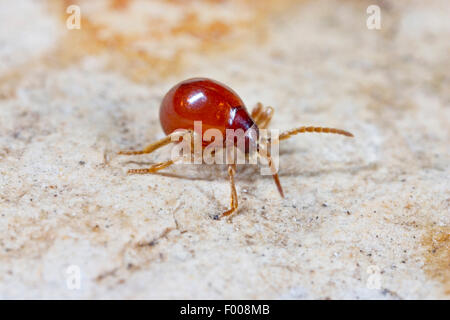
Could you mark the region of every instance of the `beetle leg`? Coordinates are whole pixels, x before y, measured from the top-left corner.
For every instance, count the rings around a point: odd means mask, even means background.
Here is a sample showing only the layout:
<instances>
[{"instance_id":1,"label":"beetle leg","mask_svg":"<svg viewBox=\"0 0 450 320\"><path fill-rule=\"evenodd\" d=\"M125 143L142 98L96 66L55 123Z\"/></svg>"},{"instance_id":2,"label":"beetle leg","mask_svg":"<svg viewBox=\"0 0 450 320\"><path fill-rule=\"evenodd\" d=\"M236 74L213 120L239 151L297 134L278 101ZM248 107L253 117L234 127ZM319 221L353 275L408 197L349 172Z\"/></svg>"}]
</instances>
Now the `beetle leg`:
<instances>
[{"instance_id":1,"label":"beetle leg","mask_svg":"<svg viewBox=\"0 0 450 320\"><path fill-rule=\"evenodd\" d=\"M229 216L238 210L238 203L237 194L236 190L234 177L236 169L236 165L231 163L228 167L228 172L230 180L231 192L231 200L230 209L222 213L222 215L218 216L217 219L221 219L220 218L225 216Z\"/></svg>"},{"instance_id":2,"label":"beetle leg","mask_svg":"<svg viewBox=\"0 0 450 320\"><path fill-rule=\"evenodd\" d=\"M264 108L262 104L261 103L257 103L259 104L253 109L252 113L252 117L253 121L258 125L258 128L261 121L264 117Z\"/></svg>"},{"instance_id":3,"label":"beetle leg","mask_svg":"<svg viewBox=\"0 0 450 320\"><path fill-rule=\"evenodd\" d=\"M170 143L179 143L180 138L187 134L191 135L191 142L192 144L194 134L192 130L186 131L177 131L154 143L149 145L144 149L140 151L120 151L119 154L129 155L150 153L161 147L166 145ZM128 172L130 174L144 174L153 173L170 166L180 159L178 157L177 159L173 159L163 162L158 163L153 165L149 168L141 169L129 169ZM193 148L191 146L191 153L193 152Z\"/></svg>"},{"instance_id":4,"label":"beetle leg","mask_svg":"<svg viewBox=\"0 0 450 320\"><path fill-rule=\"evenodd\" d=\"M272 118L274 113L274 109L272 107L268 106L269 107L266 107L262 115L261 115L257 124L260 129L266 129L268 126Z\"/></svg>"},{"instance_id":5,"label":"beetle leg","mask_svg":"<svg viewBox=\"0 0 450 320\"><path fill-rule=\"evenodd\" d=\"M251 116L253 120L260 129L264 129L267 128L268 124L269 124L274 112L273 108L271 107L266 107L264 108L262 104L258 103L253 109L251 115Z\"/></svg>"},{"instance_id":6,"label":"beetle leg","mask_svg":"<svg viewBox=\"0 0 450 320\"><path fill-rule=\"evenodd\" d=\"M259 115L262 111L263 107L262 103L258 102L256 106L252 109L251 116L254 121Z\"/></svg>"},{"instance_id":7,"label":"beetle leg","mask_svg":"<svg viewBox=\"0 0 450 320\"><path fill-rule=\"evenodd\" d=\"M186 132L178 131L168 135L162 139L151 144L147 146L142 150L132 151L119 151L118 154L121 155L131 155L148 154L168 144L178 142L181 137L186 134ZM188 130L189 133L192 134L191 130Z\"/></svg>"},{"instance_id":8,"label":"beetle leg","mask_svg":"<svg viewBox=\"0 0 450 320\"><path fill-rule=\"evenodd\" d=\"M175 161L173 160L169 160L167 161L158 163L153 165L149 168L141 169L130 169L128 170L128 174L146 174L153 173L170 166L171 165L175 163Z\"/></svg>"}]
</instances>

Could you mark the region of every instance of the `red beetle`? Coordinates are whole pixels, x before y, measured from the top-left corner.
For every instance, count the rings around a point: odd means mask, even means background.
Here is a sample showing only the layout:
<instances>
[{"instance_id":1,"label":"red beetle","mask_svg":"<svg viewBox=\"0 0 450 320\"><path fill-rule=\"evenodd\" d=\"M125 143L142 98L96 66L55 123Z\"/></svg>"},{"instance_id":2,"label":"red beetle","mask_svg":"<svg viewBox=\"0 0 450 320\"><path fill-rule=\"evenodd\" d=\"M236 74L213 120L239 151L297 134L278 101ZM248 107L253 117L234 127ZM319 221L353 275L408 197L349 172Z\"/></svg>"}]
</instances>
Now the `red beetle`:
<instances>
[{"instance_id":1,"label":"red beetle","mask_svg":"<svg viewBox=\"0 0 450 320\"><path fill-rule=\"evenodd\" d=\"M163 146L172 143L178 143L181 136L178 129L187 130L190 134L194 135L194 121L202 121L202 130L201 134L203 148L211 142L203 140L203 133L209 129L216 129L221 132L225 143L227 129L241 129L246 132L252 128L258 135L259 129L266 129L273 115L273 109L269 107L264 108L259 102L250 115L241 99L232 89L217 81L206 78L192 78L176 84L164 97L160 108L160 121L166 137L150 145L139 151L120 151L119 154L126 155L148 154ZM299 133L311 132L341 134L350 137L354 137L351 133L343 130L323 127L306 127L302 126L283 132L279 136L279 140L283 140ZM232 163L227 165L231 188L231 208L218 217L229 216L237 210L238 202L234 179L236 163ZM131 169L127 173L136 174L142 174L153 173L174 164L175 160L169 160L154 165L145 169ZM267 159L271 168L273 167L270 154L260 152L263 146L258 143L255 152ZM281 197L285 197L276 171L271 172ZM249 136L246 135L245 153L249 153Z\"/></svg>"}]
</instances>

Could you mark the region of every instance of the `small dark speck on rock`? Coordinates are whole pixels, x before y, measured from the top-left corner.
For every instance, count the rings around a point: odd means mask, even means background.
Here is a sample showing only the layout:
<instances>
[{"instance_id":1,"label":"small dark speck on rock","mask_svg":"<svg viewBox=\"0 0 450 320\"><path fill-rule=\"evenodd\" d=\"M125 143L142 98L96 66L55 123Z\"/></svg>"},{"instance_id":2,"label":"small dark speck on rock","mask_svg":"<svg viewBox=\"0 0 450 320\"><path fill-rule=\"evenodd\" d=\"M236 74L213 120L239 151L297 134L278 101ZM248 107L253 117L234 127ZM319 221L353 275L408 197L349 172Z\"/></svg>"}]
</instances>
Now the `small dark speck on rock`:
<instances>
[{"instance_id":1,"label":"small dark speck on rock","mask_svg":"<svg viewBox=\"0 0 450 320\"><path fill-rule=\"evenodd\" d=\"M327 207L328 206L325 202L324 204L323 202L322 207Z\"/></svg>"},{"instance_id":2,"label":"small dark speck on rock","mask_svg":"<svg viewBox=\"0 0 450 320\"><path fill-rule=\"evenodd\" d=\"M346 210L347 215L351 215L351 212L347 210L347 212Z\"/></svg>"},{"instance_id":3,"label":"small dark speck on rock","mask_svg":"<svg viewBox=\"0 0 450 320\"><path fill-rule=\"evenodd\" d=\"M79 165L83 165L81 166L85 165L86 162L84 161L79 161Z\"/></svg>"}]
</instances>

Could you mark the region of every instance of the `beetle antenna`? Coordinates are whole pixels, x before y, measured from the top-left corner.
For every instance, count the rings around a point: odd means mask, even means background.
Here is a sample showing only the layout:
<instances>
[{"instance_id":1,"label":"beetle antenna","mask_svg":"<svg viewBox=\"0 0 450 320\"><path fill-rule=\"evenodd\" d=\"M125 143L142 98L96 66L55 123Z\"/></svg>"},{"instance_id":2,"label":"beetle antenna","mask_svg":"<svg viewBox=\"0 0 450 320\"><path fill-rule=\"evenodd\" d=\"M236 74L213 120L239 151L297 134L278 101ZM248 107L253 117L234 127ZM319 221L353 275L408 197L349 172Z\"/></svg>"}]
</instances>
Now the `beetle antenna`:
<instances>
[{"instance_id":1,"label":"beetle antenna","mask_svg":"<svg viewBox=\"0 0 450 320\"><path fill-rule=\"evenodd\" d=\"M300 133L312 132L321 133L327 133L343 135L349 137L353 137L355 136L351 133L347 131L339 129L334 128L322 127L313 127L311 126L307 127L303 126L301 127L295 128L281 133L279 136L279 140L284 140L289 138L294 135L296 135Z\"/></svg>"},{"instance_id":2,"label":"beetle antenna","mask_svg":"<svg viewBox=\"0 0 450 320\"><path fill-rule=\"evenodd\" d=\"M273 162L271 155L269 153L268 149L267 149L261 145L259 145L258 148L258 154L268 160L268 164L272 172L272 176L277 187L279 193L282 198L284 198L284 194L283 189L281 185L277 171L277 170L274 165Z\"/></svg>"}]
</instances>

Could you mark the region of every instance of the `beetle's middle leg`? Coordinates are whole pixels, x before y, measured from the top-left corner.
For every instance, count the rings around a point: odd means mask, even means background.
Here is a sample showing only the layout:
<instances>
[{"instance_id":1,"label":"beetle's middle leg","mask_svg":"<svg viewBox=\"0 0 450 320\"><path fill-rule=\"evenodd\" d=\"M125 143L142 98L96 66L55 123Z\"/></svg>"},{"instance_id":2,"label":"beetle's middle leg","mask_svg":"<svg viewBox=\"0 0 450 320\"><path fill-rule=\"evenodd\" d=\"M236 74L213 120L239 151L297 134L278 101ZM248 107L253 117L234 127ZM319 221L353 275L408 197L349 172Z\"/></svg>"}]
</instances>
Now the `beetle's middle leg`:
<instances>
[{"instance_id":1,"label":"beetle's middle leg","mask_svg":"<svg viewBox=\"0 0 450 320\"><path fill-rule=\"evenodd\" d=\"M224 212L219 216L216 218L219 219L223 217L232 215L233 213L237 211L238 207L238 201L237 194L234 177L235 176L236 168L236 164L231 164L229 165L228 166L228 172L230 181L231 193L231 200L230 209Z\"/></svg>"}]
</instances>

